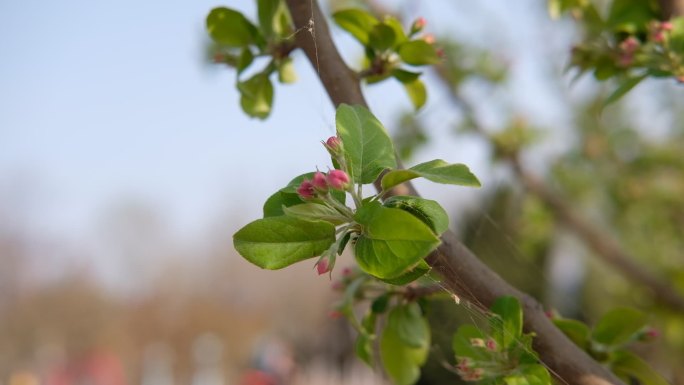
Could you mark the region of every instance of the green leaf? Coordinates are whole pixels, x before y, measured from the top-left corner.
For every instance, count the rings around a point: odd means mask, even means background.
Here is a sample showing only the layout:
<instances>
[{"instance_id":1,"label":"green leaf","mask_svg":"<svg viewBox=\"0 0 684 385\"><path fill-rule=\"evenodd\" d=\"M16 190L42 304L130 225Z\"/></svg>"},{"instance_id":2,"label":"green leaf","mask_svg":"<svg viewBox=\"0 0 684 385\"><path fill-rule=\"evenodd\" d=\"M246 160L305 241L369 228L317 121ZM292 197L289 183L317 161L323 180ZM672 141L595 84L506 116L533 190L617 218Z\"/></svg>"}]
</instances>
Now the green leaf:
<instances>
[{"instance_id":1,"label":"green leaf","mask_svg":"<svg viewBox=\"0 0 684 385\"><path fill-rule=\"evenodd\" d=\"M294 64L292 58L289 57L282 60L278 65L278 69L279 81L282 83L292 83L296 82L297 78L296 73L294 69Z\"/></svg>"},{"instance_id":2,"label":"green leaf","mask_svg":"<svg viewBox=\"0 0 684 385\"><path fill-rule=\"evenodd\" d=\"M394 31L395 40L394 43L394 47L407 41L407 37L405 33L402 25L400 21L396 18L390 15L386 15L383 20L385 24L391 27Z\"/></svg>"},{"instance_id":3,"label":"green leaf","mask_svg":"<svg viewBox=\"0 0 684 385\"><path fill-rule=\"evenodd\" d=\"M569 319L554 319L553 322L560 330L578 346L583 349L587 348L589 341L591 332L588 326L580 321Z\"/></svg>"},{"instance_id":4,"label":"green leaf","mask_svg":"<svg viewBox=\"0 0 684 385\"><path fill-rule=\"evenodd\" d=\"M522 335L523 313L519 302L517 298L510 296L503 296L496 299L496 300L490 309L492 313L499 316L490 318L490 322L492 329L492 335L497 343L503 348L507 348L514 344Z\"/></svg>"},{"instance_id":5,"label":"green leaf","mask_svg":"<svg viewBox=\"0 0 684 385\"><path fill-rule=\"evenodd\" d=\"M364 45L369 45L369 36L374 26L379 23L379 20L371 14L365 11L358 9L346 9L334 13L333 18L336 24L348 32Z\"/></svg>"},{"instance_id":6,"label":"green leaf","mask_svg":"<svg viewBox=\"0 0 684 385\"><path fill-rule=\"evenodd\" d=\"M239 12L225 7L219 7L211 10L206 20L206 26L209 34L214 41L221 44L233 47L245 47L254 42L258 39L258 31L254 25Z\"/></svg>"},{"instance_id":7,"label":"green leaf","mask_svg":"<svg viewBox=\"0 0 684 385\"><path fill-rule=\"evenodd\" d=\"M377 201L363 206L358 210L355 218L363 227L363 231L356 241L355 250L356 259L362 269L372 275L382 279L395 278L412 268L440 244L439 240L429 227L412 215L400 209L382 207Z\"/></svg>"},{"instance_id":8,"label":"green leaf","mask_svg":"<svg viewBox=\"0 0 684 385\"><path fill-rule=\"evenodd\" d=\"M247 47L242 50L242 51L237 61L236 66L236 67L238 74L241 74L246 68L250 66L254 59L254 55L248 47Z\"/></svg>"},{"instance_id":9,"label":"green leaf","mask_svg":"<svg viewBox=\"0 0 684 385\"><path fill-rule=\"evenodd\" d=\"M480 181L472 174L467 166L462 164L450 164L440 159L429 161L404 170L391 170L384 175L381 182L382 188L386 190L409 180L419 177L423 177L429 180L437 183L458 185L465 186L480 187Z\"/></svg>"},{"instance_id":10,"label":"green leaf","mask_svg":"<svg viewBox=\"0 0 684 385\"><path fill-rule=\"evenodd\" d=\"M400 57L405 63L416 66L434 64L438 64L441 60L434 46L422 40L413 40L401 44L398 48L398 53Z\"/></svg>"},{"instance_id":11,"label":"green leaf","mask_svg":"<svg viewBox=\"0 0 684 385\"><path fill-rule=\"evenodd\" d=\"M399 81L403 83L409 83L414 81L417 80L422 73L418 72L412 72L397 68L392 71L392 76L393 76Z\"/></svg>"},{"instance_id":12,"label":"green leaf","mask_svg":"<svg viewBox=\"0 0 684 385\"><path fill-rule=\"evenodd\" d=\"M291 33L291 19L284 1L280 0L257 0L259 26L266 37L278 36L283 37Z\"/></svg>"},{"instance_id":13,"label":"green leaf","mask_svg":"<svg viewBox=\"0 0 684 385\"><path fill-rule=\"evenodd\" d=\"M246 81L238 83L238 89L241 94L241 98L240 102L244 112L249 116L264 119L268 117L271 111L273 100L273 86L267 74L263 73L258 73Z\"/></svg>"},{"instance_id":14,"label":"green leaf","mask_svg":"<svg viewBox=\"0 0 684 385\"><path fill-rule=\"evenodd\" d=\"M394 196L387 199L383 204L385 207L396 208L409 212L431 228L439 236L448 229L449 223L449 219L447 213L437 201L411 196Z\"/></svg>"},{"instance_id":15,"label":"green leaf","mask_svg":"<svg viewBox=\"0 0 684 385\"><path fill-rule=\"evenodd\" d=\"M402 286L414 281L419 278L426 274L430 271L431 267L423 260L420 260L417 265L410 270L404 273L399 276L394 278L382 279L382 281L393 285Z\"/></svg>"},{"instance_id":16,"label":"green leaf","mask_svg":"<svg viewBox=\"0 0 684 385\"><path fill-rule=\"evenodd\" d=\"M288 207L304 203L303 200L295 193L290 193L279 191L277 191L266 200L263 207L263 217L269 217L280 216L284 215L283 207Z\"/></svg>"},{"instance_id":17,"label":"green leaf","mask_svg":"<svg viewBox=\"0 0 684 385\"><path fill-rule=\"evenodd\" d=\"M315 203L304 203L302 204L295 205L288 207L283 207L283 211L285 215L297 218L311 221L322 220L330 223L334 225L338 225L349 221L334 209L326 205Z\"/></svg>"},{"instance_id":18,"label":"green leaf","mask_svg":"<svg viewBox=\"0 0 684 385\"><path fill-rule=\"evenodd\" d=\"M372 340L367 334L360 333L357 337L355 344L355 352L358 358L360 359L370 367L373 368L374 366L373 359Z\"/></svg>"},{"instance_id":19,"label":"green leaf","mask_svg":"<svg viewBox=\"0 0 684 385\"><path fill-rule=\"evenodd\" d=\"M377 23L371 30L368 37L369 39L369 45L373 48L379 51L384 51L394 46L395 40L396 38L394 29L388 25L383 23Z\"/></svg>"},{"instance_id":20,"label":"green leaf","mask_svg":"<svg viewBox=\"0 0 684 385\"><path fill-rule=\"evenodd\" d=\"M420 368L425 362L428 356L430 340L430 330L427 322L421 315L417 304L400 306L392 310L389 315L387 324L382 334L380 342L380 355L385 371L395 385L412 385L420 378ZM406 343L405 339L410 337L406 333L410 334L417 346L412 346ZM406 307L416 307L411 309Z\"/></svg>"},{"instance_id":21,"label":"green leaf","mask_svg":"<svg viewBox=\"0 0 684 385\"><path fill-rule=\"evenodd\" d=\"M613 309L602 317L595 326L592 337L595 341L610 346L617 346L630 341L647 323L648 319L648 315L635 309L626 307Z\"/></svg>"},{"instance_id":22,"label":"green leaf","mask_svg":"<svg viewBox=\"0 0 684 385\"><path fill-rule=\"evenodd\" d=\"M508 385L552 385L551 377L547 369L543 366L538 364L533 365L527 365L521 366L515 374L504 377L504 382Z\"/></svg>"},{"instance_id":23,"label":"green leaf","mask_svg":"<svg viewBox=\"0 0 684 385\"><path fill-rule=\"evenodd\" d=\"M336 122L337 132L343 143L350 173L354 183L368 184L373 182L384 169L396 167L395 155L391 140L385 129L373 114L364 107L343 104L338 107L336 114Z\"/></svg>"},{"instance_id":24,"label":"green leaf","mask_svg":"<svg viewBox=\"0 0 684 385\"><path fill-rule=\"evenodd\" d=\"M234 234L233 243L235 248L245 259L262 268L269 269L279 269L300 261L317 256L326 251L335 240L335 228L332 224L322 221L307 221L295 218L282 216L280 217L270 217L253 221Z\"/></svg>"},{"instance_id":25,"label":"green leaf","mask_svg":"<svg viewBox=\"0 0 684 385\"><path fill-rule=\"evenodd\" d=\"M416 81L406 83L402 83L416 111L423 107L426 102L427 98L427 93L426 88L424 84L421 80L414 80Z\"/></svg>"},{"instance_id":26,"label":"green leaf","mask_svg":"<svg viewBox=\"0 0 684 385\"><path fill-rule=\"evenodd\" d=\"M636 86L643 80L648 76L648 74L644 74L636 77L630 77L626 79L620 84L616 90L612 92L609 96L603 103L604 108L609 105L616 102Z\"/></svg>"},{"instance_id":27,"label":"green leaf","mask_svg":"<svg viewBox=\"0 0 684 385\"><path fill-rule=\"evenodd\" d=\"M628 351L622 350L615 352L613 361L611 364L611 370L627 383L636 383L632 379L637 379L639 384L648 385L668 385L667 381L644 361L639 357Z\"/></svg>"},{"instance_id":28,"label":"green leaf","mask_svg":"<svg viewBox=\"0 0 684 385\"><path fill-rule=\"evenodd\" d=\"M490 359L490 352L486 349L482 347L474 346L471 341L474 339L480 339L486 342L488 336L474 324L466 324L459 327L452 340L452 347L457 358L468 358L475 361L485 361Z\"/></svg>"},{"instance_id":29,"label":"green leaf","mask_svg":"<svg viewBox=\"0 0 684 385\"><path fill-rule=\"evenodd\" d=\"M636 0L613 0L609 12L607 23L609 27L616 31L633 34L645 30L648 23L659 16L650 1Z\"/></svg>"}]
</instances>

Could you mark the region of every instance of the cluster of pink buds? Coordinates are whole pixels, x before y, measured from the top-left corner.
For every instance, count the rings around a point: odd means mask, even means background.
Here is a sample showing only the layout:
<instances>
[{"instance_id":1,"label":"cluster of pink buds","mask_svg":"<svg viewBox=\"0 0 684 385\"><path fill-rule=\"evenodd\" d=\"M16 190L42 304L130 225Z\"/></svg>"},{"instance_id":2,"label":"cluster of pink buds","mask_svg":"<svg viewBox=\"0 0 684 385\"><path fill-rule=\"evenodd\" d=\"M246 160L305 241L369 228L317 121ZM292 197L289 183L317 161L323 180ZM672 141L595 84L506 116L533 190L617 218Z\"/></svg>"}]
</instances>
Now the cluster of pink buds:
<instances>
[{"instance_id":1,"label":"cluster of pink buds","mask_svg":"<svg viewBox=\"0 0 684 385\"><path fill-rule=\"evenodd\" d=\"M619 45L619 49L618 64L622 67L626 67L630 66L633 62L635 53L639 47L640 43L638 39L633 36L631 36L623 40Z\"/></svg>"},{"instance_id":2,"label":"cluster of pink buds","mask_svg":"<svg viewBox=\"0 0 684 385\"><path fill-rule=\"evenodd\" d=\"M341 279L332 283L332 289L337 291L341 291L345 289L347 285L351 283L354 278L354 271L350 267L346 267L342 269L342 275Z\"/></svg>"},{"instance_id":3,"label":"cluster of pink buds","mask_svg":"<svg viewBox=\"0 0 684 385\"><path fill-rule=\"evenodd\" d=\"M484 369L480 368L473 367L472 364L468 358L458 358L457 360L456 370L459 375L463 380L471 382L478 381L482 379L484 373Z\"/></svg>"},{"instance_id":4,"label":"cluster of pink buds","mask_svg":"<svg viewBox=\"0 0 684 385\"><path fill-rule=\"evenodd\" d=\"M319 196L324 195L331 189L344 191L349 186L350 180L349 176L342 170L334 169L325 174L321 172L316 172L311 180L304 180L296 190L299 196L303 199L313 199Z\"/></svg>"},{"instance_id":5,"label":"cluster of pink buds","mask_svg":"<svg viewBox=\"0 0 684 385\"><path fill-rule=\"evenodd\" d=\"M658 43L663 43L665 40L668 33L672 31L673 27L672 23L668 21L658 22L660 21L654 21L650 26L649 31L650 29L649 37L651 41Z\"/></svg>"},{"instance_id":6,"label":"cluster of pink buds","mask_svg":"<svg viewBox=\"0 0 684 385\"><path fill-rule=\"evenodd\" d=\"M327 193L329 189L344 191L349 185L349 175L345 172L341 170L331 170L326 174L319 172L315 173L311 180L306 179L301 183L297 189L297 194L303 199L313 199Z\"/></svg>"}]
</instances>

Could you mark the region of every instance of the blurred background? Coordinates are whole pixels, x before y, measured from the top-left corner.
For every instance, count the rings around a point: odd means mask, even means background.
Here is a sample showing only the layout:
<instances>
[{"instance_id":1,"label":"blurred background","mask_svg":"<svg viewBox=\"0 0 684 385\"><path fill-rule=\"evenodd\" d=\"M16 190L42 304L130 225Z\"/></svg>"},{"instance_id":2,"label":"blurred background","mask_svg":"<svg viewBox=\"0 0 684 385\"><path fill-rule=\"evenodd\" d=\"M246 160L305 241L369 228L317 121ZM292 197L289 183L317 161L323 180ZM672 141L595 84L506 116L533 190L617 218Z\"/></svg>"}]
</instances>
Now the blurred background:
<instances>
[{"instance_id":1,"label":"blurred background","mask_svg":"<svg viewBox=\"0 0 684 385\"><path fill-rule=\"evenodd\" d=\"M234 71L211 62L203 20L211 8L222 5L256 16L252 0L93 3L81 0L0 2L0 360L0 384L270 384L274 376L292 384L385 383L352 357L352 334L343 321L327 316L337 297L327 276L317 276L312 261L278 272L262 271L241 259L232 248L231 233L261 215L262 202L296 175L331 165L320 142L334 133L334 111L302 53L295 54L298 83L277 86L273 113L267 121L251 120L240 110ZM429 100L417 116L398 83L365 87L371 108L394 136L407 165L436 158L468 164L485 186L480 190L416 184L424 196L442 202L467 244L507 279L565 315L591 322L613 306L630 305L650 312L662 337L654 344L636 349L674 383L683 383L684 319L681 312L658 303L651 290L636 285L605 263L535 194L527 192L499 151L514 142L527 172L560 193L569 205L620 242L636 260L681 294L684 290L684 229L683 87L666 80L644 82L620 103L603 111L598 107L609 91L591 78L566 71L570 49L579 32L569 20L550 21L544 1L388 1L373 4L401 15L407 25L420 15L446 51L450 78L426 72ZM335 27L334 36L350 66L360 67L362 48ZM460 316L453 306L434 307L433 323L453 334ZM452 354L436 347L431 364L435 369L421 383L441 383L440 363ZM325 4L328 10L357 2L336 1ZM351 255L337 264L351 265Z\"/></svg>"}]
</instances>

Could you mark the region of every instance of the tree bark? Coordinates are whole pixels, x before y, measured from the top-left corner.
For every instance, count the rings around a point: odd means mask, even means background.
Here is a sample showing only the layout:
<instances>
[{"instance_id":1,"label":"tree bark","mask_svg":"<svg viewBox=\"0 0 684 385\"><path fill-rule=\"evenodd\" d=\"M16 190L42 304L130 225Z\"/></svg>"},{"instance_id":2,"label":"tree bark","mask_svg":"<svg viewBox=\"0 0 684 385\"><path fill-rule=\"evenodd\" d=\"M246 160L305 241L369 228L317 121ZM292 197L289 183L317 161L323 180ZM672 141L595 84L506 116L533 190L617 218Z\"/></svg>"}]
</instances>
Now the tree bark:
<instances>
[{"instance_id":1,"label":"tree bark","mask_svg":"<svg viewBox=\"0 0 684 385\"><path fill-rule=\"evenodd\" d=\"M442 236L442 245L425 260L443 276L444 283L451 292L477 305L488 307L500 296L511 295L520 298L524 313L524 327L526 331L536 333L534 340L534 348L552 374L563 384L592 385L616 384L624 385L618 378L576 346L546 317L541 304L531 297L512 287L484 264L458 240L454 232L448 231ZM315 0L285 0L288 6L297 30L296 43L305 53L317 72L332 102L336 106L343 103L368 106L361 91L359 79L344 63L331 38L326 20Z\"/></svg>"}]
</instances>

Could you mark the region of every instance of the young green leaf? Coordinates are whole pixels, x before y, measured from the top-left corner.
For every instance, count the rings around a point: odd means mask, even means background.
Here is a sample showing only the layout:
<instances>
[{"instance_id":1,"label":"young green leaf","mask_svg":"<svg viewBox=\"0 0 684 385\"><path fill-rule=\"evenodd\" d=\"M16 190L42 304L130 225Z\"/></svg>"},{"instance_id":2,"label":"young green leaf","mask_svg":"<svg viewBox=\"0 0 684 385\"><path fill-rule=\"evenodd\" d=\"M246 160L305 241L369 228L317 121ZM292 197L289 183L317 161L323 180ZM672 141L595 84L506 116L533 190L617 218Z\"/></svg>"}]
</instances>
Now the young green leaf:
<instances>
[{"instance_id":1,"label":"young green leaf","mask_svg":"<svg viewBox=\"0 0 684 385\"><path fill-rule=\"evenodd\" d=\"M440 241L428 226L412 215L400 209L382 207L379 203L375 202L363 206L358 210L355 218L363 227L363 231L356 241L355 250L356 259L362 269L373 276L383 279L395 278L412 268L438 246Z\"/></svg>"},{"instance_id":2,"label":"young green leaf","mask_svg":"<svg viewBox=\"0 0 684 385\"><path fill-rule=\"evenodd\" d=\"M269 217L280 216L284 215L283 207L288 207L304 203L304 201L300 198L298 194L280 191L277 191L266 200L263 207L263 214L264 218Z\"/></svg>"},{"instance_id":3,"label":"young green leaf","mask_svg":"<svg viewBox=\"0 0 684 385\"><path fill-rule=\"evenodd\" d=\"M259 26L263 33L268 38L275 36L280 36L282 37L290 33L291 18L283 0L258 0L257 4L258 14Z\"/></svg>"},{"instance_id":4,"label":"young green leaf","mask_svg":"<svg viewBox=\"0 0 684 385\"><path fill-rule=\"evenodd\" d=\"M332 16L336 24L349 33L365 46L369 44L369 35L374 26L379 23L379 20L371 14L365 11L358 9L347 9L335 12Z\"/></svg>"},{"instance_id":5,"label":"young green leaf","mask_svg":"<svg viewBox=\"0 0 684 385\"><path fill-rule=\"evenodd\" d=\"M554 319L553 322L558 328L580 348L585 349L588 345L590 337L591 332L588 326L580 321L569 319Z\"/></svg>"},{"instance_id":6,"label":"young green leaf","mask_svg":"<svg viewBox=\"0 0 684 385\"><path fill-rule=\"evenodd\" d=\"M426 88L424 84L421 80L416 79L415 81L402 83L416 111L423 107L427 100L427 93Z\"/></svg>"},{"instance_id":7,"label":"young green leaf","mask_svg":"<svg viewBox=\"0 0 684 385\"><path fill-rule=\"evenodd\" d=\"M383 204L385 207L396 208L409 212L431 228L439 236L448 229L449 223L449 219L447 214L440 204L435 201L413 196L394 196L387 199Z\"/></svg>"},{"instance_id":8,"label":"young green leaf","mask_svg":"<svg viewBox=\"0 0 684 385\"><path fill-rule=\"evenodd\" d=\"M338 107L336 114L336 125L338 134L343 143L345 154L352 180L356 183L367 184L373 182L384 169L396 167L395 155L391 140L385 129L373 114L364 107L343 104Z\"/></svg>"},{"instance_id":9,"label":"young green leaf","mask_svg":"<svg viewBox=\"0 0 684 385\"><path fill-rule=\"evenodd\" d=\"M667 381L644 361L633 353L625 350L620 350L615 352L611 366L612 371L627 383L634 383L634 379L638 380L637 382L644 385L668 385Z\"/></svg>"},{"instance_id":10,"label":"young green leaf","mask_svg":"<svg viewBox=\"0 0 684 385\"><path fill-rule=\"evenodd\" d=\"M428 323L420 313L419 305L414 304L405 306L400 306L392 310L389 315L387 324L382 334L380 342L380 356L386 372L395 385L410 385L415 383L420 376L420 367L424 364L428 354L430 341L430 331ZM409 345L404 341L409 337L409 333L414 346ZM417 309L407 309L407 307L416 307Z\"/></svg>"},{"instance_id":11,"label":"young green leaf","mask_svg":"<svg viewBox=\"0 0 684 385\"><path fill-rule=\"evenodd\" d=\"M552 383L551 377L548 371L544 366L537 364L525 365L520 367L515 374L509 375L504 377L504 382L508 385L551 385Z\"/></svg>"},{"instance_id":12,"label":"young green leaf","mask_svg":"<svg viewBox=\"0 0 684 385\"><path fill-rule=\"evenodd\" d=\"M619 100L648 76L648 73L638 76L634 77L630 77L624 80L608 97L603 103L604 108L609 105Z\"/></svg>"},{"instance_id":13,"label":"young green leaf","mask_svg":"<svg viewBox=\"0 0 684 385\"><path fill-rule=\"evenodd\" d=\"M611 346L618 346L631 340L647 323L648 319L648 315L635 309L629 308L616 308L604 315L595 326L591 337L597 342Z\"/></svg>"},{"instance_id":14,"label":"young green leaf","mask_svg":"<svg viewBox=\"0 0 684 385\"><path fill-rule=\"evenodd\" d=\"M395 35L394 43L394 47L395 47L407 41L407 37L405 33L402 25L400 21L396 18L390 15L386 15L383 22L394 30L394 37Z\"/></svg>"},{"instance_id":15,"label":"young green leaf","mask_svg":"<svg viewBox=\"0 0 684 385\"><path fill-rule=\"evenodd\" d=\"M332 224L322 221L309 221L283 216L278 217L270 217L253 221L234 234L233 239L234 247L245 259L262 268L269 269L280 269L300 261L317 256L326 251L335 240L335 228Z\"/></svg>"},{"instance_id":16,"label":"young green leaf","mask_svg":"<svg viewBox=\"0 0 684 385\"><path fill-rule=\"evenodd\" d=\"M413 41L408 41L402 44L398 47L398 53L400 57L405 63L416 66L435 64L438 64L441 60L434 46L423 40L411 40Z\"/></svg>"},{"instance_id":17,"label":"young green leaf","mask_svg":"<svg viewBox=\"0 0 684 385\"><path fill-rule=\"evenodd\" d=\"M279 62L278 67L278 75L280 83L293 83L297 81L297 76L294 67L293 59L288 57Z\"/></svg>"},{"instance_id":18,"label":"young green leaf","mask_svg":"<svg viewBox=\"0 0 684 385\"><path fill-rule=\"evenodd\" d=\"M233 47L244 47L255 42L258 38L258 31L254 25L239 12L225 7L219 7L211 10L206 20L206 26L209 34L214 41L221 44Z\"/></svg>"},{"instance_id":19,"label":"young green leaf","mask_svg":"<svg viewBox=\"0 0 684 385\"><path fill-rule=\"evenodd\" d=\"M402 286L414 281L419 278L426 274L430 271L431 267L423 260L420 260L417 265L406 272L397 277L385 279L381 279L382 281L393 285Z\"/></svg>"},{"instance_id":20,"label":"young green leaf","mask_svg":"<svg viewBox=\"0 0 684 385\"><path fill-rule=\"evenodd\" d=\"M402 170L392 170L386 173L383 177L381 183L383 189L387 190L406 181L419 177L423 177L437 183L458 185L465 186L480 187L480 181L472 174L467 166L462 164L450 164L441 159L437 159L429 162L422 163L408 169Z\"/></svg>"},{"instance_id":21,"label":"young green leaf","mask_svg":"<svg viewBox=\"0 0 684 385\"><path fill-rule=\"evenodd\" d=\"M371 30L368 37L369 39L369 45L373 48L379 51L384 51L394 46L395 40L396 38L394 29L386 24L382 23L377 23Z\"/></svg>"},{"instance_id":22,"label":"young green leaf","mask_svg":"<svg viewBox=\"0 0 684 385\"><path fill-rule=\"evenodd\" d=\"M475 338L484 341L489 337L479 328L473 324L466 324L459 327L452 340L452 347L457 358L467 358L476 361L486 361L490 359L490 352L485 348L478 346L474 346L473 341Z\"/></svg>"},{"instance_id":23,"label":"young green leaf","mask_svg":"<svg viewBox=\"0 0 684 385\"><path fill-rule=\"evenodd\" d=\"M358 358L360 359L370 367L372 368L374 367L373 356L372 339L367 335L361 332L357 337L355 344L355 352Z\"/></svg>"},{"instance_id":24,"label":"young green leaf","mask_svg":"<svg viewBox=\"0 0 684 385\"><path fill-rule=\"evenodd\" d=\"M315 203L304 203L302 204L295 205L288 207L283 207L283 211L285 215L292 217L311 221L322 220L330 223L334 225L338 225L347 222L346 218L334 209L326 205Z\"/></svg>"},{"instance_id":25,"label":"young green leaf","mask_svg":"<svg viewBox=\"0 0 684 385\"><path fill-rule=\"evenodd\" d=\"M238 89L241 94L241 98L240 102L243 109L247 115L261 119L267 118L270 114L273 101L273 86L269 78L268 74L262 73L258 73L246 81L238 83Z\"/></svg>"},{"instance_id":26,"label":"young green leaf","mask_svg":"<svg viewBox=\"0 0 684 385\"><path fill-rule=\"evenodd\" d=\"M522 335L522 331L523 313L519 302L517 298L509 296L503 296L496 299L490 310L497 316L491 318L490 322L492 329L492 335L498 344L504 348L508 348L518 340Z\"/></svg>"}]
</instances>

